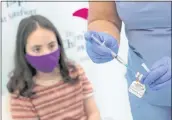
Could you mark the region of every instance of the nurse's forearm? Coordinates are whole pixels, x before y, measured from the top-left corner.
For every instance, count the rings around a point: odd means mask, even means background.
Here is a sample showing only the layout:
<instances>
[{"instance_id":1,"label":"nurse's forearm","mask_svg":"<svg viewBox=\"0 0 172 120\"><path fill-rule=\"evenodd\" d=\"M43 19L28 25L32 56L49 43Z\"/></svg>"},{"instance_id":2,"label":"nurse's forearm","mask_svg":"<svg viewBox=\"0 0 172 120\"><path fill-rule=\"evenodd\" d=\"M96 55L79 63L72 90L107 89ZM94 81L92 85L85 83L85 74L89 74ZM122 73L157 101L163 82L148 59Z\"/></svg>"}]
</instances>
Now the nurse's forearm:
<instances>
[{"instance_id":1,"label":"nurse's forearm","mask_svg":"<svg viewBox=\"0 0 172 120\"><path fill-rule=\"evenodd\" d=\"M105 32L111 35L116 39L117 39L117 40L120 45L120 30L114 25L108 21L104 20L97 20L93 22L91 22L88 26L88 30L91 30L101 32Z\"/></svg>"},{"instance_id":2,"label":"nurse's forearm","mask_svg":"<svg viewBox=\"0 0 172 120\"><path fill-rule=\"evenodd\" d=\"M114 1L112 2L89 2L89 6L88 21L88 30L91 30L100 32L104 32L108 33L113 36L113 37L117 39L118 43L120 43L120 37L121 25L122 23L117 13L116 6L115 2Z\"/></svg>"}]
</instances>

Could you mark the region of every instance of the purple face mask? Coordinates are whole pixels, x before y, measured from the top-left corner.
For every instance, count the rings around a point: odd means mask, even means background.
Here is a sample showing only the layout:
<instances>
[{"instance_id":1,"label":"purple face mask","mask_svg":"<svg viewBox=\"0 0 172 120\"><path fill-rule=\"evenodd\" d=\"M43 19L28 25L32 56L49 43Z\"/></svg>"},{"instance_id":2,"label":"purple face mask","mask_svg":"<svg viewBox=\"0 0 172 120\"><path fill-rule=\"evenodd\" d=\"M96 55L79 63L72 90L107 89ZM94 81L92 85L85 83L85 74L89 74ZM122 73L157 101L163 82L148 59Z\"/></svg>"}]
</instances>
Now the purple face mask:
<instances>
[{"instance_id":1,"label":"purple face mask","mask_svg":"<svg viewBox=\"0 0 172 120\"><path fill-rule=\"evenodd\" d=\"M60 53L60 49L57 49L56 51L49 54L44 55L40 56L33 56L26 54L26 56L25 56L27 60L31 65L33 67L37 70L42 72L47 73L52 72L55 68L56 67L57 67L59 63Z\"/></svg>"}]
</instances>

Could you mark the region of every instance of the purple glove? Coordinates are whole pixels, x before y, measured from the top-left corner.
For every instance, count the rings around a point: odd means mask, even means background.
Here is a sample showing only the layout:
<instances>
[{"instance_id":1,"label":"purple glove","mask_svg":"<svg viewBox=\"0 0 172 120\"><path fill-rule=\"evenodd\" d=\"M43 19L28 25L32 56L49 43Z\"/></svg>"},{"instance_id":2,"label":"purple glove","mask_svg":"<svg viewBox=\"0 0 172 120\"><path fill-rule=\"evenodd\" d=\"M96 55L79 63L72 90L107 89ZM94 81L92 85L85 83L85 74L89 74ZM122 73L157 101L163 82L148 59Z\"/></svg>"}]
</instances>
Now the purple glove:
<instances>
[{"instance_id":1,"label":"purple glove","mask_svg":"<svg viewBox=\"0 0 172 120\"><path fill-rule=\"evenodd\" d=\"M161 59L154 64L151 69L150 72L149 72L142 78L141 83L142 83L149 86L152 90L158 90L164 87L166 87L166 85L171 84L171 58L169 57L165 57Z\"/></svg>"},{"instance_id":2,"label":"purple glove","mask_svg":"<svg viewBox=\"0 0 172 120\"><path fill-rule=\"evenodd\" d=\"M89 31L85 33L86 46L86 50L88 55L93 62L96 63L105 63L110 61L114 59L114 57L112 55L110 50L102 46L101 46L94 41L92 37L92 35L98 39L101 43L105 42L104 44L114 52L117 54L118 52L119 47L118 44L117 40L112 36L106 33L102 32Z\"/></svg>"}]
</instances>

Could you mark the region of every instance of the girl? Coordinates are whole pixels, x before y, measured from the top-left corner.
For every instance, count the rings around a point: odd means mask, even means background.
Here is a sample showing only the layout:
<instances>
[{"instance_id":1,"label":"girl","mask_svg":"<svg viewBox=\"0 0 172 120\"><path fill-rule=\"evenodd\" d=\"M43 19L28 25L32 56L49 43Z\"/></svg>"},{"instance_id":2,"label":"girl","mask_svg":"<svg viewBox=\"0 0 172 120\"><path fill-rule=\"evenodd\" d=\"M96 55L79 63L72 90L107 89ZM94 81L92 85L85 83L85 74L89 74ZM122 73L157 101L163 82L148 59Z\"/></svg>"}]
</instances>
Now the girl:
<instances>
[{"instance_id":1,"label":"girl","mask_svg":"<svg viewBox=\"0 0 172 120\"><path fill-rule=\"evenodd\" d=\"M15 120L100 120L99 112L96 106L93 96L93 90L90 83L85 75L83 70L80 66L68 61L65 55L63 46L62 41L58 32L55 27L48 19L44 17L39 15L35 15L23 19L20 23L18 29L16 41L15 64L15 68L9 82L7 86L8 90L11 94L10 98L10 102L12 117Z\"/></svg>"}]
</instances>

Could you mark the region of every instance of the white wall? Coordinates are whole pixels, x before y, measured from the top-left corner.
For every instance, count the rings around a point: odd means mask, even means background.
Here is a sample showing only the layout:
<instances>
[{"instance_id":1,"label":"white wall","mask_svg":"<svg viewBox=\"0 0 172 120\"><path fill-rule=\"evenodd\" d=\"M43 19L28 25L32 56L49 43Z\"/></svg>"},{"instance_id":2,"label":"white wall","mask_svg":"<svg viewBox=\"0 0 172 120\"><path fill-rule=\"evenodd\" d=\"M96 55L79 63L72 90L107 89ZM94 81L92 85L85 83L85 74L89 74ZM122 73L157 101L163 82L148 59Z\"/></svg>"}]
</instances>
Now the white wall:
<instances>
[{"instance_id":1,"label":"white wall","mask_svg":"<svg viewBox=\"0 0 172 120\"><path fill-rule=\"evenodd\" d=\"M91 62L85 51L78 52L77 49L79 45L85 45L85 42L83 38L79 39L75 41L75 40L78 35L82 36L83 31L86 31L87 25L87 21L83 19L77 17L73 17L72 14L75 11L81 8L88 7L88 2L44 2L34 3L28 2L30 3L20 3L21 5L20 7L18 3L11 4L7 9L7 3L2 4L2 21L3 19L2 28L2 74L3 82L2 80L3 94L3 120L8 120L5 111L6 105L5 105L7 93L6 88L6 84L8 80L7 74L12 70L13 64L13 56L15 45L15 37L18 24L20 20L30 14L40 14L45 16L49 18L55 25L60 32L64 40L64 44L67 45L66 42L67 39L70 39L70 41L76 42L76 46L70 49L66 49L68 57L80 63L84 68L88 77L93 84L95 91L95 97L96 101L101 113L103 120L132 120L131 116L129 104L128 100L127 89L126 81L124 77L126 69L121 65L114 60L114 61L105 64L97 65ZM127 51L128 47L126 37L125 39L124 31L122 31L121 40L121 45L119 53L121 57L127 60ZM15 12L17 16L11 17L10 15L14 14ZM70 32L72 32L71 36L65 35ZM82 58L86 58L85 62ZM74 58L73 54L77 55Z\"/></svg>"}]
</instances>

